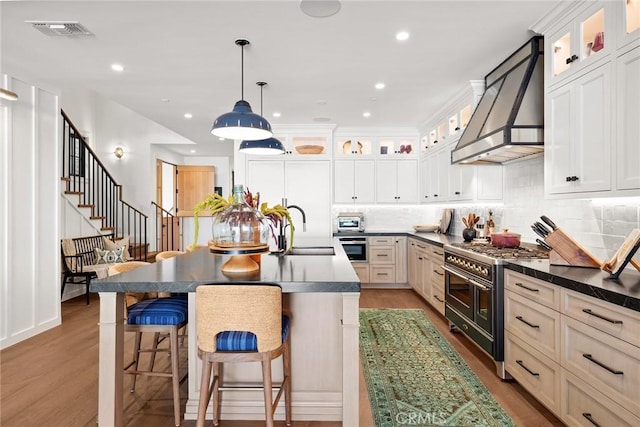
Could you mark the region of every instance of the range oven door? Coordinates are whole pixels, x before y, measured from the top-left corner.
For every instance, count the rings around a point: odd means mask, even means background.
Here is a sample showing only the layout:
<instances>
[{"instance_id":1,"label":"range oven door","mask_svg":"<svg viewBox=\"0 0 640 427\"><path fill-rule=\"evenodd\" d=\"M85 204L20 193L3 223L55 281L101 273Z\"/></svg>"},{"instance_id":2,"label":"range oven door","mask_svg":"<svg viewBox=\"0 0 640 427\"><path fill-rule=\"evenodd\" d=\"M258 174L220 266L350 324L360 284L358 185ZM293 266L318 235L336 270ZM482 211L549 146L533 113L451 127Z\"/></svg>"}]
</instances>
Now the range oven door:
<instances>
[{"instance_id":1,"label":"range oven door","mask_svg":"<svg viewBox=\"0 0 640 427\"><path fill-rule=\"evenodd\" d=\"M457 272L445 266L445 296L446 304L471 321L480 329L490 336L493 336L493 318L494 314L493 299L493 286L489 284L484 284Z\"/></svg>"},{"instance_id":2,"label":"range oven door","mask_svg":"<svg viewBox=\"0 0 640 427\"><path fill-rule=\"evenodd\" d=\"M342 245L349 260L353 262L367 262L368 258L367 257L367 237L346 237L344 238L340 238L339 240Z\"/></svg>"}]
</instances>

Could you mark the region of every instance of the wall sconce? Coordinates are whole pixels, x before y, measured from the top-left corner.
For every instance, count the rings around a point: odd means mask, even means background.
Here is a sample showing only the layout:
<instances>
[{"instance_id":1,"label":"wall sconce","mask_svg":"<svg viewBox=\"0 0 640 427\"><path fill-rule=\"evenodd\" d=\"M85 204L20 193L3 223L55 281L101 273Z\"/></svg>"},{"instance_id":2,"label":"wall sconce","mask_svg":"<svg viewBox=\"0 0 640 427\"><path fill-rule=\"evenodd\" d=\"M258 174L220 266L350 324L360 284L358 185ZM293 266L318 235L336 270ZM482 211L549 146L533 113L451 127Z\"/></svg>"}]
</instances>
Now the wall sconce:
<instances>
[{"instance_id":1,"label":"wall sconce","mask_svg":"<svg viewBox=\"0 0 640 427\"><path fill-rule=\"evenodd\" d=\"M116 158L121 159L124 155L124 151L122 147L116 147L114 151L114 154Z\"/></svg>"}]
</instances>

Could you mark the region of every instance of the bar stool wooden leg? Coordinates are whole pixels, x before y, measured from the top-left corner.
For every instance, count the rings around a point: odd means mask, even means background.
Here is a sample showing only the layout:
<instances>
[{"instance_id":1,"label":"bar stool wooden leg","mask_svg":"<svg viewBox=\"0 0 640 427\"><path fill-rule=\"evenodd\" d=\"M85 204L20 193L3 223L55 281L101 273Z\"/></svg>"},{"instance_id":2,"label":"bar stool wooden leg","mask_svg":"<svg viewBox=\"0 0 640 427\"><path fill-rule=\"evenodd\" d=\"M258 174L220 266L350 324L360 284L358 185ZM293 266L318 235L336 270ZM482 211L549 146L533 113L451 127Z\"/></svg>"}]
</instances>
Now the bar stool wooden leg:
<instances>
[{"instance_id":1,"label":"bar stool wooden leg","mask_svg":"<svg viewBox=\"0 0 640 427\"><path fill-rule=\"evenodd\" d=\"M291 405L291 364L290 360L291 355L290 348L290 333L286 340L284 345L283 356L283 368L284 374L283 383L283 387L285 387L284 397L285 401L285 415L286 425L289 426L291 425L292 414Z\"/></svg>"},{"instance_id":2,"label":"bar stool wooden leg","mask_svg":"<svg viewBox=\"0 0 640 427\"><path fill-rule=\"evenodd\" d=\"M180 426L181 422L180 405L180 398L179 400L180 393L179 386L180 382L179 367L179 355L178 332L177 326L175 326L171 329L170 336L171 359L172 371L172 377L174 409L174 416L175 426ZM157 346L158 333L154 336L155 344ZM152 369L153 365L152 363L151 370Z\"/></svg>"},{"instance_id":3,"label":"bar stool wooden leg","mask_svg":"<svg viewBox=\"0 0 640 427\"><path fill-rule=\"evenodd\" d=\"M137 371L138 369L140 353L142 334L141 332L136 332L134 348L133 355L133 371ZM135 390L137 375L132 375L132 385L129 392L133 393Z\"/></svg>"},{"instance_id":4,"label":"bar stool wooden leg","mask_svg":"<svg viewBox=\"0 0 640 427\"><path fill-rule=\"evenodd\" d=\"M158 332L154 333L154 335L153 342L151 350L149 363L148 367L148 371L152 371L154 366L156 354L157 353L158 343L160 338L160 334L161 333ZM173 350L170 351L173 352Z\"/></svg>"},{"instance_id":5,"label":"bar stool wooden leg","mask_svg":"<svg viewBox=\"0 0 640 427\"><path fill-rule=\"evenodd\" d=\"M214 426L218 426L219 422L220 414L220 393L219 388L222 381L222 370L223 364L219 362L214 362L213 367L214 377L212 386L213 402L213 422Z\"/></svg>"},{"instance_id":6,"label":"bar stool wooden leg","mask_svg":"<svg viewBox=\"0 0 640 427\"><path fill-rule=\"evenodd\" d=\"M264 353L262 357L262 369L264 392L264 398L266 421L266 427L273 427L274 422L273 417L274 408L273 407L272 380L271 382L271 359L268 353Z\"/></svg>"},{"instance_id":7,"label":"bar stool wooden leg","mask_svg":"<svg viewBox=\"0 0 640 427\"><path fill-rule=\"evenodd\" d=\"M204 427L206 412L210 397L210 384L212 365L209 359L203 357L202 364L202 373L200 389L196 427Z\"/></svg>"}]
</instances>

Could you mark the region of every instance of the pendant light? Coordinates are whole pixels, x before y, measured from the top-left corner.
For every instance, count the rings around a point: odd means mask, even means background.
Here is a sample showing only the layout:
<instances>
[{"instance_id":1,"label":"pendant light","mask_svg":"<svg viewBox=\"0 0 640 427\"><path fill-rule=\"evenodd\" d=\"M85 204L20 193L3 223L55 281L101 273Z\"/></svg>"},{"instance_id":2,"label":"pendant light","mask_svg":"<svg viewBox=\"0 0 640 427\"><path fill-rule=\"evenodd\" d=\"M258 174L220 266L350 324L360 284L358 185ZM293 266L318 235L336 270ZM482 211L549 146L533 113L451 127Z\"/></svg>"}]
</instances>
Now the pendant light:
<instances>
[{"instance_id":1,"label":"pendant light","mask_svg":"<svg viewBox=\"0 0 640 427\"><path fill-rule=\"evenodd\" d=\"M239 152L246 154L257 155L279 155L285 153L285 148L281 141L271 136L270 138L258 140L244 140L240 145ZM260 88L260 113L263 114L263 87L268 84L265 82L258 82L256 83Z\"/></svg>"},{"instance_id":2,"label":"pendant light","mask_svg":"<svg viewBox=\"0 0 640 427\"><path fill-rule=\"evenodd\" d=\"M244 64L243 57L244 47L251 42L243 39L238 39L234 43L241 47L241 100L237 101L232 111L219 116L214 122L211 131L213 135L227 139L258 140L271 137L272 135L271 126L268 121L261 116L252 112L250 104L244 100L243 80L244 78Z\"/></svg>"}]
</instances>

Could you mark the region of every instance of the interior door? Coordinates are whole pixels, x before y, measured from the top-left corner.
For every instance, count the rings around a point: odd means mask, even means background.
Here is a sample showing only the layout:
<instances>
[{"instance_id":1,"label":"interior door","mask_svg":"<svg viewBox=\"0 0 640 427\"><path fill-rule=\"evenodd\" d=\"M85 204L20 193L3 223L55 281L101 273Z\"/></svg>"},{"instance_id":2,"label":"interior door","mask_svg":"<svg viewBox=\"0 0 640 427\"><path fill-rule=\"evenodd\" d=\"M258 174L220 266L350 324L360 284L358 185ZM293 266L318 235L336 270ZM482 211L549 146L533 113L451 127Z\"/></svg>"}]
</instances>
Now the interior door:
<instances>
[{"instance_id":1,"label":"interior door","mask_svg":"<svg viewBox=\"0 0 640 427\"><path fill-rule=\"evenodd\" d=\"M210 194L214 193L215 179L215 168L212 166L187 166L181 165L177 167L177 183L176 187L177 193L177 201L176 212L177 216L193 216L195 206ZM209 212L205 212L201 215L207 215Z\"/></svg>"}]
</instances>

